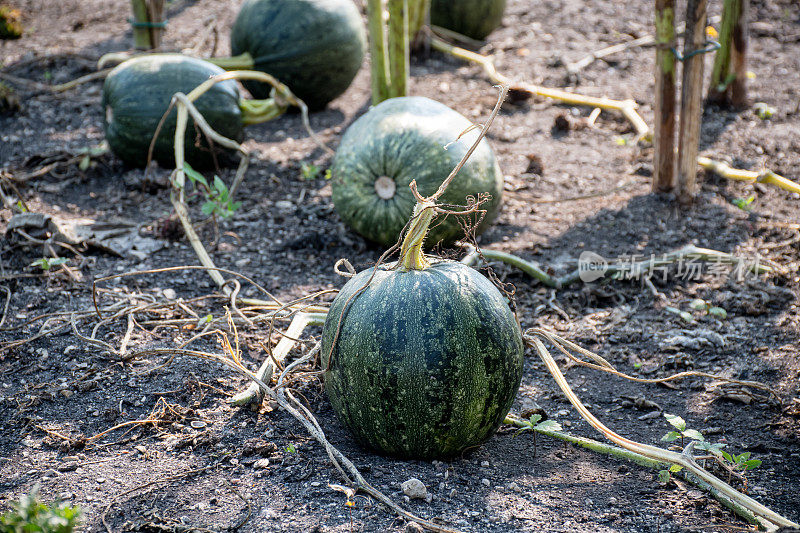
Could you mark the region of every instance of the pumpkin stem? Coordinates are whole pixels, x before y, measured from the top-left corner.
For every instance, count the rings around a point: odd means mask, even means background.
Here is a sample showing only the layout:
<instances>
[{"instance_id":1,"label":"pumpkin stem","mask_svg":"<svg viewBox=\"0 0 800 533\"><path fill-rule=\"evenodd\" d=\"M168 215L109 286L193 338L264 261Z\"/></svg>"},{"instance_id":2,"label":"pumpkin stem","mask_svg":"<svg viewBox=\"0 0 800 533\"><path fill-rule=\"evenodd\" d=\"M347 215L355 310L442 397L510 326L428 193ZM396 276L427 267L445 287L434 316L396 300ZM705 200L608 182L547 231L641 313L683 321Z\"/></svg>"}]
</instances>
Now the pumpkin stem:
<instances>
[{"instance_id":1,"label":"pumpkin stem","mask_svg":"<svg viewBox=\"0 0 800 533\"><path fill-rule=\"evenodd\" d=\"M404 271L413 270L422 270L428 267L429 264L424 255L423 248L423 243L431 222L435 215L435 203L429 200L417 201L413 212L411 225L403 240L400 255L399 265Z\"/></svg>"},{"instance_id":2,"label":"pumpkin stem","mask_svg":"<svg viewBox=\"0 0 800 533\"><path fill-rule=\"evenodd\" d=\"M242 122L244 126L266 122L284 114L289 104L281 98L272 97L267 99L244 100L240 100L238 104L242 114Z\"/></svg>"},{"instance_id":3,"label":"pumpkin stem","mask_svg":"<svg viewBox=\"0 0 800 533\"><path fill-rule=\"evenodd\" d=\"M225 70L253 70L255 65L254 60L251 54L246 52L239 55L227 57L206 59L206 61L216 65Z\"/></svg>"}]
</instances>

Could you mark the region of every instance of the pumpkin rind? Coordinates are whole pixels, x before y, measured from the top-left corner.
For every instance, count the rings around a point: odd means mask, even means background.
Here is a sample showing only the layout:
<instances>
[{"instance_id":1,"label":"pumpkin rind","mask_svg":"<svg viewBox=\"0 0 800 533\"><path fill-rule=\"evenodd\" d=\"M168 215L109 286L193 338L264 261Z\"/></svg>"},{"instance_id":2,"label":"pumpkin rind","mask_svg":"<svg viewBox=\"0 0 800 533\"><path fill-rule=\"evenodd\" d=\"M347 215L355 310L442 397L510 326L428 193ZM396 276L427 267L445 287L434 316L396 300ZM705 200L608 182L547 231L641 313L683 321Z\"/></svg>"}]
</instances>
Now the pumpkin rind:
<instances>
[{"instance_id":1,"label":"pumpkin rind","mask_svg":"<svg viewBox=\"0 0 800 533\"><path fill-rule=\"evenodd\" d=\"M175 54L154 54L127 60L113 69L105 80L102 97L106 138L113 152L128 164L141 167L146 164L149 147L158 125L176 92L188 93L209 78L225 71L203 60ZM194 103L212 128L224 136L239 141L244 137L239 102L239 93L235 81L225 81L215 85ZM163 166L174 167L174 136L177 114L173 108L163 125L154 147L153 158ZM201 167L210 165L213 161L204 136L199 143L202 149L196 146L196 133L190 116L185 139L185 157L190 164Z\"/></svg>"},{"instance_id":2,"label":"pumpkin rind","mask_svg":"<svg viewBox=\"0 0 800 533\"><path fill-rule=\"evenodd\" d=\"M460 114L441 103L424 97L402 97L386 100L355 121L347 130L337 150L332 167L332 196L335 207L341 218L353 229L370 240L386 246L395 244L412 213L416 202L408 185L415 179L419 193L424 196L432 195L473 143L479 132L473 131L456 140L472 123ZM440 199L440 203L461 206L467 204L467 197L486 192L492 199L481 207L487 211L475 233L481 233L497 216L502 200L503 176L489 143L484 138ZM437 221L431 229L426 242L430 247L438 243L448 244L465 235L457 218L451 216ZM388 199L380 197L374 184L384 176L395 181L395 195Z\"/></svg>"},{"instance_id":3,"label":"pumpkin rind","mask_svg":"<svg viewBox=\"0 0 800 533\"><path fill-rule=\"evenodd\" d=\"M234 56L247 52L254 58L254 69L270 74L286 85L313 110L322 108L348 88L362 64L366 45L366 35L363 21L352 0L248 0L243 4L231 31L231 49ZM244 85L255 98L268 98L272 87L256 81L245 81Z\"/></svg>"},{"instance_id":4,"label":"pumpkin rind","mask_svg":"<svg viewBox=\"0 0 800 533\"><path fill-rule=\"evenodd\" d=\"M396 271L387 266L380 267L367 287L359 293L373 274L374 269L363 271L348 281L332 304L323 329L322 354L326 392L337 415L361 443L386 454L402 457L426 459L451 457L482 442L495 431L510 409L521 380L523 347L519 325L500 292L480 273L460 263L440 260L424 270ZM331 348L344 310L340 331L332 352Z\"/></svg>"},{"instance_id":5,"label":"pumpkin rind","mask_svg":"<svg viewBox=\"0 0 800 533\"><path fill-rule=\"evenodd\" d=\"M472 38L480 40L484 39L495 29L500 25L506 4L506 0L432 0L430 10L430 18L431 24L442 27Z\"/></svg>"}]
</instances>

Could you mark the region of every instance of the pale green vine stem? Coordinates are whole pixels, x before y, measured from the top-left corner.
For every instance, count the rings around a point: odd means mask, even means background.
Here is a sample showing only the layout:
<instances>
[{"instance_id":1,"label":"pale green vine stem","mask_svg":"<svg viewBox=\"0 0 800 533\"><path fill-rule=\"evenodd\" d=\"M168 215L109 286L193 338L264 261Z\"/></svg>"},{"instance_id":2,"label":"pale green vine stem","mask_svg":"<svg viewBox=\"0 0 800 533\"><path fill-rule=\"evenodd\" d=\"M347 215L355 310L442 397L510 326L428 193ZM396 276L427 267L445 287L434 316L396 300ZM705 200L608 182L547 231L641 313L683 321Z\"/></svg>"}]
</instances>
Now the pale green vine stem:
<instances>
[{"instance_id":1,"label":"pale green vine stem","mask_svg":"<svg viewBox=\"0 0 800 533\"><path fill-rule=\"evenodd\" d=\"M655 460L679 465L689 471L734 502L749 510L755 515L782 527L800 528L798 524L776 513L750 497L737 491L732 487L705 470L696 463L689 453L677 453L657 447L636 442L619 435L607 427L594 416L574 393L544 344L538 338L525 334L525 342L534 348L565 395L582 417L585 420L608 439L625 449Z\"/></svg>"}]
</instances>

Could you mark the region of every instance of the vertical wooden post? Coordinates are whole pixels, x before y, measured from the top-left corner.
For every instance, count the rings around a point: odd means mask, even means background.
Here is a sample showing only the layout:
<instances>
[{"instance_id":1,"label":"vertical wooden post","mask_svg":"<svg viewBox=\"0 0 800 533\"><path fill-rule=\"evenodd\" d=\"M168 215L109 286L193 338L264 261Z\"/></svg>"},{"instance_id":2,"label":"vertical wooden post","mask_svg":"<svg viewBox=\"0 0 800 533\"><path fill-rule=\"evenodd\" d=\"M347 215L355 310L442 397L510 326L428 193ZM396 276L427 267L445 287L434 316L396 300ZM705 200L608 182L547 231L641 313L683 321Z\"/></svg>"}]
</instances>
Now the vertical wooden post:
<instances>
[{"instance_id":1,"label":"vertical wooden post","mask_svg":"<svg viewBox=\"0 0 800 533\"><path fill-rule=\"evenodd\" d=\"M388 11L389 15L388 26L388 41L389 87L389 97L398 97L407 95L409 81L410 61L409 28L408 0L388 0Z\"/></svg>"},{"instance_id":2,"label":"vertical wooden post","mask_svg":"<svg viewBox=\"0 0 800 533\"><path fill-rule=\"evenodd\" d=\"M656 33L655 110L655 140L654 173L652 186L653 192L671 192L675 185L675 107L676 78L675 70L676 58L672 51L675 45L675 0L656 0L656 13L655 17Z\"/></svg>"},{"instance_id":3,"label":"vertical wooden post","mask_svg":"<svg viewBox=\"0 0 800 533\"><path fill-rule=\"evenodd\" d=\"M738 12L738 16L733 28L733 33L731 57L735 78L731 84L731 104L736 107L746 107L748 104L746 85L747 75L747 64L746 59L748 44L748 36L749 30L748 26L749 16L749 0L738 0L740 4Z\"/></svg>"},{"instance_id":4,"label":"vertical wooden post","mask_svg":"<svg viewBox=\"0 0 800 533\"><path fill-rule=\"evenodd\" d=\"M704 47L705 35L707 0L687 0L686 25L683 54L684 58L681 93L681 104L679 138L678 170L676 196L681 204L690 204L694 199L697 187L696 179L701 119L702 114L704 54L693 53Z\"/></svg>"},{"instance_id":5,"label":"vertical wooden post","mask_svg":"<svg viewBox=\"0 0 800 533\"><path fill-rule=\"evenodd\" d=\"M133 16L133 32L135 47L141 49L155 49L160 47L164 28L164 6L165 0L131 0Z\"/></svg>"}]
</instances>

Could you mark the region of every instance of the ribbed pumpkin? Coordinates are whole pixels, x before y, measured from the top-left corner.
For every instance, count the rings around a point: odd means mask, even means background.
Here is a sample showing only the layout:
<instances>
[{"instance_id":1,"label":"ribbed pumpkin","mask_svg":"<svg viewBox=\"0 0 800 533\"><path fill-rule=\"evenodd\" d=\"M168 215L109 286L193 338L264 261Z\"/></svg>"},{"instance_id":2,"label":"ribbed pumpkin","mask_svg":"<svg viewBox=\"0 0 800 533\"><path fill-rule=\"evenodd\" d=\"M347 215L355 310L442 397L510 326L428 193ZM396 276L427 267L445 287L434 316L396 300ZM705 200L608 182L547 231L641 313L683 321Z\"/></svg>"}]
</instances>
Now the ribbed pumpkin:
<instances>
[{"instance_id":1,"label":"ribbed pumpkin","mask_svg":"<svg viewBox=\"0 0 800 533\"><path fill-rule=\"evenodd\" d=\"M506 4L506 0L431 0L430 19L431 24L445 28L475 39L481 40L485 38L500 25Z\"/></svg>"},{"instance_id":2,"label":"ribbed pumpkin","mask_svg":"<svg viewBox=\"0 0 800 533\"><path fill-rule=\"evenodd\" d=\"M366 35L362 18L352 0L245 0L231 31L231 50L234 55L248 53L252 59L252 68L270 74L286 85L313 110L322 108L348 88L362 64L366 43ZM263 83L248 81L243 83L255 98L268 98L271 87Z\"/></svg>"},{"instance_id":3,"label":"ribbed pumpkin","mask_svg":"<svg viewBox=\"0 0 800 533\"><path fill-rule=\"evenodd\" d=\"M422 196L432 194L463 156L478 134L476 130L455 141L472 123L460 114L441 103L424 97L402 97L387 100L374 107L348 128L337 150L332 167L332 194L335 207L340 216L350 227L370 240L386 246L396 243L416 204L408 185L415 180ZM442 204L465 205L469 196L476 197L481 193L489 193L492 199L482 206L487 212L476 232L481 233L493 220L500 209L503 187L503 176L488 141L484 139L442 197ZM433 226L426 241L429 245L448 244L464 235L462 226L451 216Z\"/></svg>"},{"instance_id":4,"label":"ribbed pumpkin","mask_svg":"<svg viewBox=\"0 0 800 533\"><path fill-rule=\"evenodd\" d=\"M105 80L102 96L105 135L112 151L129 165L142 166L146 164L149 146L159 123L176 92L188 93L210 77L225 72L218 67L202 60L175 54L153 54L127 60L112 70ZM239 106L239 93L235 81L225 81L215 85L194 103L213 129L223 135L239 141L243 138L242 112ZM163 166L174 167L173 140L177 114L174 108L165 120L154 147L153 158ZM208 166L213 160L203 137L197 147L193 122L190 118L185 141L186 161L195 166Z\"/></svg>"},{"instance_id":5,"label":"ribbed pumpkin","mask_svg":"<svg viewBox=\"0 0 800 533\"><path fill-rule=\"evenodd\" d=\"M323 329L322 350L325 390L339 419L362 444L386 454L407 458L432 459L448 458L482 442L494 432L507 414L520 383L522 371L522 340L518 322L500 292L480 273L460 263L442 260L434 262L422 270L385 266L364 271L349 280L333 302Z\"/></svg>"}]
</instances>

